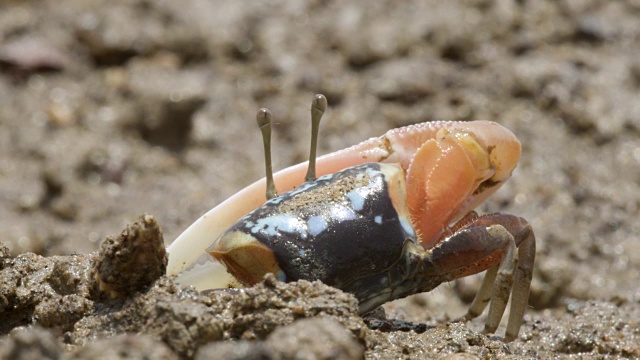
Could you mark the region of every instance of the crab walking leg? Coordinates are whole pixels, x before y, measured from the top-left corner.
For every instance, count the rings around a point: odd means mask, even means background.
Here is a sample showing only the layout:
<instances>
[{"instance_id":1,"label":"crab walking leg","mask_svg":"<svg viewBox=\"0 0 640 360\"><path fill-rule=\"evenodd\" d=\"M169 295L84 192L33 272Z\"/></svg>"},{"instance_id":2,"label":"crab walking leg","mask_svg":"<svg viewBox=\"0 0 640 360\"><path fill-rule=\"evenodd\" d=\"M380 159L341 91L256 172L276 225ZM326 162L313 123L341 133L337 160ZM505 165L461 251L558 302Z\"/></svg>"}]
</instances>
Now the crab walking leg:
<instances>
[{"instance_id":1,"label":"crab walking leg","mask_svg":"<svg viewBox=\"0 0 640 360\"><path fill-rule=\"evenodd\" d=\"M489 303L491 299L493 287L498 272L499 264L486 271L486 272L481 285L467 313L464 317L465 320L470 320L475 318L482 314L484 310Z\"/></svg>"},{"instance_id":2,"label":"crab walking leg","mask_svg":"<svg viewBox=\"0 0 640 360\"><path fill-rule=\"evenodd\" d=\"M518 251L517 259L513 260L515 278L513 282L511 305L510 313L505 336L505 341L511 341L517 338L523 320L523 316L527 306L531 281L535 259L535 236L529 223L524 219L520 217L507 214L495 213L481 216L474 220L471 224L488 226L491 224L500 224L506 228L508 232L512 235ZM466 317L469 319L476 317L483 311L486 304L475 307L476 299L475 299ZM477 296L478 301L482 301L491 287L491 283L486 280L482 285ZM496 290L495 286L498 286L500 279L496 279L493 289L496 295ZM495 331L492 324L487 321L488 332L491 327ZM495 295L491 299L492 307L495 300ZM496 321L499 321L502 316L502 312ZM499 326L496 322L495 327ZM490 318L492 309L490 309Z\"/></svg>"},{"instance_id":3,"label":"crab walking leg","mask_svg":"<svg viewBox=\"0 0 640 360\"><path fill-rule=\"evenodd\" d=\"M479 316L490 301L491 303L485 333L495 332L502 316L510 294L512 291L511 308L505 337L505 341L511 341L517 338L527 304L535 256L535 236L528 222L522 218L513 215L494 213L478 217L466 226L490 226L494 224L501 224L514 240L512 254L505 253L500 262L488 270L477 294L464 318L469 320ZM514 256L516 247L518 252L518 259ZM502 235L498 241L502 242Z\"/></svg>"},{"instance_id":4,"label":"crab walking leg","mask_svg":"<svg viewBox=\"0 0 640 360\"><path fill-rule=\"evenodd\" d=\"M504 313L512 288L516 264L515 251L516 253L516 245L512 235L509 233L509 241L505 252L502 258L493 287L490 306L487 320L483 333L494 333L497 329Z\"/></svg>"},{"instance_id":5,"label":"crab walking leg","mask_svg":"<svg viewBox=\"0 0 640 360\"><path fill-rule=\"evenodd\" d=\"M519 330L523 321L523 317L527 306L535 259L535 253L536 249L535 236L530 227L527 227L529 231L524 234L525 239L519 244L518 259L518 266L515 277L511 302L511 306L508 324L505 335L505 341L511 341L518 337Z\"/></svg>"},{"instance_id":6,"label":"crab walking leg","mask_svg":"<svg viewBox=\"0 0 640 360\"><path fill-rule=\"evenodd\" d=\"M445 281L452 281L459 278L479 273L494 266L503 256L513 236L505 228L497 224L487 226L470 226L459 231L437 244L434 248L429 250L430 253L427 260L432 264L432 270L426 273L427 276L439 276Z\"/></svg>"}]
</instances>

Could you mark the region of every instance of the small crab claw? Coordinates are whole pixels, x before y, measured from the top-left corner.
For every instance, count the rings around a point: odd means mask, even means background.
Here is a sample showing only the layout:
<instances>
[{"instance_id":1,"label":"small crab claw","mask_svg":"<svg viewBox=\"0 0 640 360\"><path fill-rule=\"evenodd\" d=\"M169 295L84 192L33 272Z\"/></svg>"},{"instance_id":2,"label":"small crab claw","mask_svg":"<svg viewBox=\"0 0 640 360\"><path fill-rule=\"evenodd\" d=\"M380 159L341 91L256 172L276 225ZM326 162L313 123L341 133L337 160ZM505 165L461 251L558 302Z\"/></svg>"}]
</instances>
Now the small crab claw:
<instances>
[{"instance_id":1,"label":"small crab claw","mask_svg":"<svg viewBox=\"0 0 640 360\"><path fill-rule=\"evenodd\" d=\"M511 341L517 338L527 304L535 255L535 239L533 231L525 219L512 215L497 213L477 217L473 212L452 235L443 239L430 251L429 260L433 266L426 275L442 277L447 281L488 270L481 286L465 318L472 319L480 315L490 301L491 303L484 333L495 333L504 312L509 296L513 292L511 309L504 341Z\"/></svg>"}]
</instances>

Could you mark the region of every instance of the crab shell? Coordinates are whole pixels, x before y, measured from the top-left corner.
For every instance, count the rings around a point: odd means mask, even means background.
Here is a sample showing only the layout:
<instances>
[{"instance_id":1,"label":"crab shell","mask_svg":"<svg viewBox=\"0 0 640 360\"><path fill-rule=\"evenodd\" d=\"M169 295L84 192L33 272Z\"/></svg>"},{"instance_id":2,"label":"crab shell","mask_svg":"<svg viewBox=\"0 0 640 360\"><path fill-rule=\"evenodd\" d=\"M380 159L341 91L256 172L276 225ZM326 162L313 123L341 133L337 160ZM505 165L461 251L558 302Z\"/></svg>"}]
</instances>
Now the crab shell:
<instances>
[{"instance_id":1,"label":"crab shell","mask_svg":"<svg viewBox=\"0 0 640 360\"><path fill-rule=\"evenodd\" d=\"M334 173L353 166L374 162L398 164L406 176L406 198L411 220L422 246L426 249L433 247L450 225L471 211L499 188L510 176L520 156L520 143L510 131L494 122L485 121L459 122L439 121L418 124L391 130L381 137L373 138L351 147L317 158L316 175L321 176ZM202 216L176 239L168 248L169 256L167 275L180 275L177 281L203 289L242 285L236 277L230 275L204 251L208 248L216 248L216 243L223 233L241 218L263 204L266 183L264 178L245 188ZM279 193L290 191L303 184L307 166L305 162L274 173L274 179Z\"/></svg>"}]
</instances>

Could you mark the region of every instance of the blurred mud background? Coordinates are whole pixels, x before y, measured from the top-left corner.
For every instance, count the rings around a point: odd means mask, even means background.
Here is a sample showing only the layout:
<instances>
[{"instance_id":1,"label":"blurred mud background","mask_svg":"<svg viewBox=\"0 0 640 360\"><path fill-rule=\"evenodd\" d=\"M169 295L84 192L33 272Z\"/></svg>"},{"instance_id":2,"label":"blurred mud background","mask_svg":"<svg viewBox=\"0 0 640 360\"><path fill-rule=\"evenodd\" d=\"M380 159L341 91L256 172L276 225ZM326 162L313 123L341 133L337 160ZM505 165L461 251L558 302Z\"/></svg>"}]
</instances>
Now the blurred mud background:
<instances>
[{"instance_id":1,"label":"blurred mud background","mask_svg":"<svg viewBox=\"0 0 640 360\"><path fill-rule=\"evenodd\" d=\"M452 358L640 358L640 1L514 1L204 1L0 0L0 243L0 355L4 358L121 358L209 358ZM464 313L480 282L476 276L386 305L369 327L356 315L354 298L318 283L279 284L270 279L245 293L201 295L158 277L163 265L162 230L167 244L201 214L263 174L262 145L255 123L255 110L266 105L274 115L274 161L277 169L305 160L309 139L309 105L314 93L325 93L331 107L322 123L319 153L329 153L399 126L436 119L492 119L511 129L523 142L523 158L512 178L481 210L511 212L528 218L538 235L538 252L529 308L519 339L509 345L480 334L485 317L464 324L450 322ZM126 262L112 260L115 253L141 240L153 252ZM100 242L111 235L98 256Z\"/></svg>"}]
</instances>

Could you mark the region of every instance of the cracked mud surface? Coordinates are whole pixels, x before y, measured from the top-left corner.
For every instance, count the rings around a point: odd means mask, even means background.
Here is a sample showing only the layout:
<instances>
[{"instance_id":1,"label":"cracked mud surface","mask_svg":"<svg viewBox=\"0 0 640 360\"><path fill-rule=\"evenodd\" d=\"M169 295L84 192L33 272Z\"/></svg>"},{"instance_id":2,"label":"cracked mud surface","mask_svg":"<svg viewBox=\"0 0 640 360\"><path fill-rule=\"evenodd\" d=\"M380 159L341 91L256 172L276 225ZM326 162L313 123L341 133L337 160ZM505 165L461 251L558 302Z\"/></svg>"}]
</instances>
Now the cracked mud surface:
<instances>
[{"instance_id":1,"label":"cracked mud surface","mask_svg":"<svg viewBox=\"0 0 640 360\"><path fill-rule=\"evenodd\" d=\"M0 2L0 358L94 358L98 354L113 358L278 358L605 358L640 358L640 111L640 4L636 1L474 1L342 2L128 1L23 1ZM481 335L485 317L464 324L452 320L465 313L481 278L471 277L387 305L371 319L357 317L355 298L322 284L302 282L285 285L270 279L246 291L199 294L161 276L166 259L162 248L204 212L262 175L262 146L254 118L258 108L269 107L274 116L274 166L278 169L304 160L308 152L309 105L314 93L325 93L330 107L321 126L319 154L340 149L395 127L430 120L495 120L512 130L521 140L524 154L512 179L479 210L515 213L528 219L537 233L538 249L530 302L519 339L506 345L498 337Z\"/></svg>"}]
</instances>

